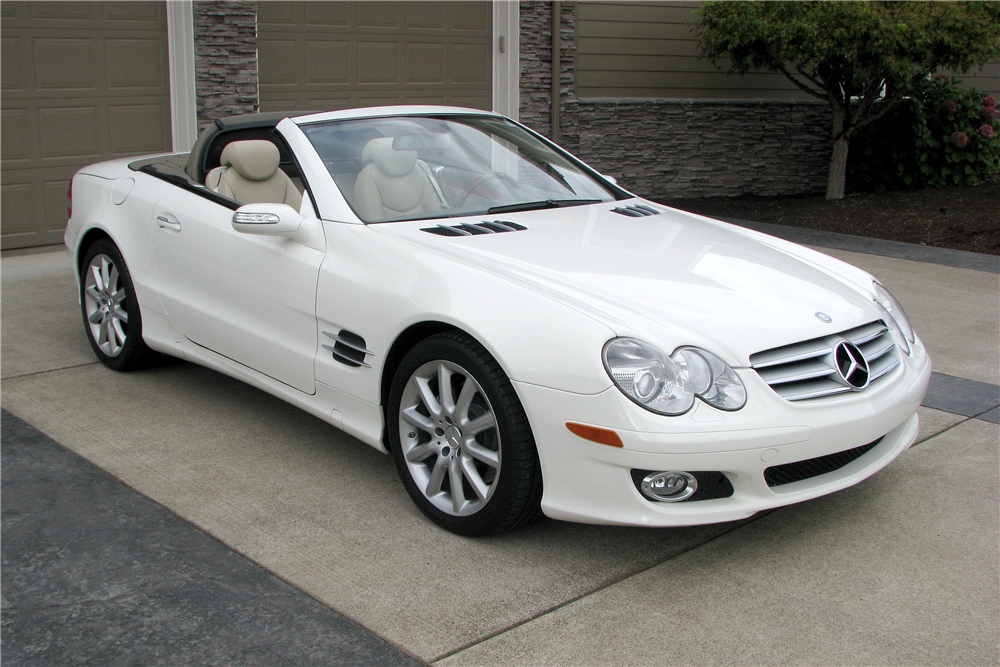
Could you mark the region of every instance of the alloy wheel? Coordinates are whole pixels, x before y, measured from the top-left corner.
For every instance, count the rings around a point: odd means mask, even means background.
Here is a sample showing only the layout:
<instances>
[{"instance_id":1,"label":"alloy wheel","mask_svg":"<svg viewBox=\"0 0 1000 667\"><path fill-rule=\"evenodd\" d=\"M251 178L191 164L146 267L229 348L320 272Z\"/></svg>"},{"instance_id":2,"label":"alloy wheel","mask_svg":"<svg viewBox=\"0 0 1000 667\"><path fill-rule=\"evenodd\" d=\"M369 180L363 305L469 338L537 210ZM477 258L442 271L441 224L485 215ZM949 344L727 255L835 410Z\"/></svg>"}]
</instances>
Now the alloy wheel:
<instances>
[{"instance_id":1,"label":"alloy wheel","mask_svg":"<svg viewBox=\"0 0 1000 667\"><path fill-rule=\"evenodd\" d=\"M427 500L440 511L453 516L468 516L476 513L487 504L496 489L501 465L501 442L495 413L482 387L470 373L457 364L443 360L435 360L423 364L410 376L402 393L398 416L401 448L407 470L416 486Z\"/></svg>"},{"instance_id":2,"label":"alloy wheel","mask_svg":"<svg viewBox=\"0 0 1000 667\"><path fill-rule=\"evenodd\" d=\"M116 357L121 353L126 341L129 317L126 308L126 291L119 271L111 258L104 254L98 254L92 258L85 272L84 287L84 309L92 338L103 353L110 357Z\"/></svg>"}]
</instances>

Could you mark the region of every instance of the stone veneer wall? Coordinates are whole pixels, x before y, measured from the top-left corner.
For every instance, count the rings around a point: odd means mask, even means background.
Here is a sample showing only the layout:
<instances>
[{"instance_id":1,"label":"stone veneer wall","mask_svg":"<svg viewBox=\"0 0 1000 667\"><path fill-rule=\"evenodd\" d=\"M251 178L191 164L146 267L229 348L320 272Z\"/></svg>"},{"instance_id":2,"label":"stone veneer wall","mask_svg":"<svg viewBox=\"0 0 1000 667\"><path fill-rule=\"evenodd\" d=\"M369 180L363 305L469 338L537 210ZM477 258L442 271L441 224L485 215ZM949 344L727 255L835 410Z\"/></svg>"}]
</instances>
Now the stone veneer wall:
<instances>
[{"instance_id":1,"label":"stone veneer wall","mask_svg":"<svg viewBox=\"0 0 1000 667\"><path fill-rule=\"evenodd\" d=\"M196 78L197 113L199 130L211 123L215 118L257 112L259 103L257 49L257 1L196 0L193 4Z\"/></svg>"},{"instance_id":2,"label":"stone veneer wall","mask_svg":"<svg viewBox=\"0 0 1000 667\"><path fill-rule=\"evenodd\" d=\"M551 90L552 68L551 28L552 2L530 1L520 3L520 122L551 139ZM571 99L574 87L575 37L575 8L569 3L564 2L561 6L561 32L562 46L560 61L560 96L563 109ZM565 119L561 118L560 129L565 126Z\"/></svg>"},{"instance_id":3,"label":"stone veneer wall","mask_svg":"<svg viewBox=\"0 0 1000 667\"><path fill-rule=\"evenodd\" d=\"M828 106L824 103L765 100L619 99L581 100L574 93L575 4L562 2L562 25L560 144L597 169L618 179L623 187L650 199L692 198L714 196L814 194L824 192L830 151ZM551 136L551 2L521 2L521 98L520 118L523 123L547 136Z\"/></svg>"}]
</instances>

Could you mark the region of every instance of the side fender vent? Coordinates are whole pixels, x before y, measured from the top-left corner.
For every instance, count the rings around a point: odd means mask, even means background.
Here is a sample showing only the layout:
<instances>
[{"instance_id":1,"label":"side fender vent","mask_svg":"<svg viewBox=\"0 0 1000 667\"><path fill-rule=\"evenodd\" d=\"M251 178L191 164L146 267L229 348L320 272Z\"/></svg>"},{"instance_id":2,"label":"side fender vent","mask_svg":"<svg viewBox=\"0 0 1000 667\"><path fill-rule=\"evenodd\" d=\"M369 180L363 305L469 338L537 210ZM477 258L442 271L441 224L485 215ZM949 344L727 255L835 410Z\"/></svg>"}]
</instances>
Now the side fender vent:
<instances>
[{"instance_id":1,"label":"side fender vent","mask_svg":"<svg viewBox=\"0 0 1000 667\"><path fill-rule=\"evenodd\" d=\"M528 228L514 222L495 220L493 221L483 221L479 223L468 223L452 226L439 225L435 227L420 229L423 231L443 236L467 236L487 234L492 234L516 231L522 231Z\"/></svg>"},{"instance_id":2,"label":"side fender vent","mask_svg":"<svg viewBox=\"0 0 1000 667\"><path fill-rule=\"evenodd\" d=\"M630 217L643 217L655 215L662 213L663 212L649 206L640 204L624 207L617 207L611 210L614 212Z\"/></svg>"},{"instance_id":3,"label":"side fender vent","mask_svg":"<svg viewBox=\"0 0 1000 667\"><path fill-rule=\"evenodd\" d=\"M374 354L367 349L365 340L360 336L352 332L343 329L337 334L325 331L322 333L334 341L333 345L325 344L321 346L330 351L334 359L339 362L351 367L361 367L372 368L365 360L366 356Z\"/></svg>"}]
</instances>

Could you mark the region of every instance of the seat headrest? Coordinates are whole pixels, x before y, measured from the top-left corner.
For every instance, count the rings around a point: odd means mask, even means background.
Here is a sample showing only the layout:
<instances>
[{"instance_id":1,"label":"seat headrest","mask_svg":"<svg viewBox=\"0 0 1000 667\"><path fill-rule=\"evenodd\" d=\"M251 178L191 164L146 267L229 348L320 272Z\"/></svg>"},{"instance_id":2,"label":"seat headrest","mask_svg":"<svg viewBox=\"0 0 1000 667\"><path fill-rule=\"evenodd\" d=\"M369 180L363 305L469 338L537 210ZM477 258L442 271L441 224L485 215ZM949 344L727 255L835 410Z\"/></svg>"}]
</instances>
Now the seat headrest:
<instances>
[{"instance_id":1,"label":"seat headrest","mask_svg":"<svg viewBox=\"0 0 1000 667\"><path fill-rule=\"evenodd\" d=\"M224 149L221 155L221 165L226 166L231 166L245 179L253 181L263 181L268 179L277 171L280 160L280 155L277 147L269 141L263 140L246 140L229 143Z\"/></svg>"},{"instance_id":2,"label":"seat headrest","mask_svg":"<svg viewBox=\"0 0 1000 667\"><path fill-rule=\"evenodd\" d=\"M416 151L393 150L393 137L373 139L367 143L362 153L362 159L366 164L372 162L385 174L391 176L401 176L407 174L414 168L417 157Z\"/></svg>"}]
</instances>

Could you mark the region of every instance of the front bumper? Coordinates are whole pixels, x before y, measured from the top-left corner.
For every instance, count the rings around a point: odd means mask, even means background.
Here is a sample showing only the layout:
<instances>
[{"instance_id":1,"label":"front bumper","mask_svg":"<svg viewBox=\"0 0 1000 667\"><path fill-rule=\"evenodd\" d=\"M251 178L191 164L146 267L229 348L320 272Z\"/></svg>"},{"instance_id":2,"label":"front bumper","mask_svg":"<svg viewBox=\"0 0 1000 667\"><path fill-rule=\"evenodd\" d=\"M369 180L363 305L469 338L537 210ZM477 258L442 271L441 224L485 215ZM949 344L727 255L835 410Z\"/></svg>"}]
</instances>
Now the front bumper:
<instances>
[{"instance_id":1,"label":"front bumper","mask_svg":"<svg viewBox=\"0 0 1000 667\"><path fill-rule=\"evenodd\" d=\"M738 371L748 390L748 405L738 412L724 413L702 403L682 417L661 417L636 406L613 387L597 395L582 395L521 383L514 383L532 425L544 478L542 509L548 517L583 523L644 526L686 526L737 520L770 509L825 495L862 481L890 463L916 440L919 423L917 411L929 381L932 364L920 344L886 380L866 391L794 404L779 397L750 369ZM721 471L733 485L733 494L727 498L669 503L650 501L638 491L630 473L633 469L657 471ZM881 438L878 444L862 456L833 472L772 488L765 482L764 471L769 467L811 459L859 447ZM565 426L567 420L617 431L625 447L621 448L598 444L573 435Z\"/></svg>"}]
</instances>

